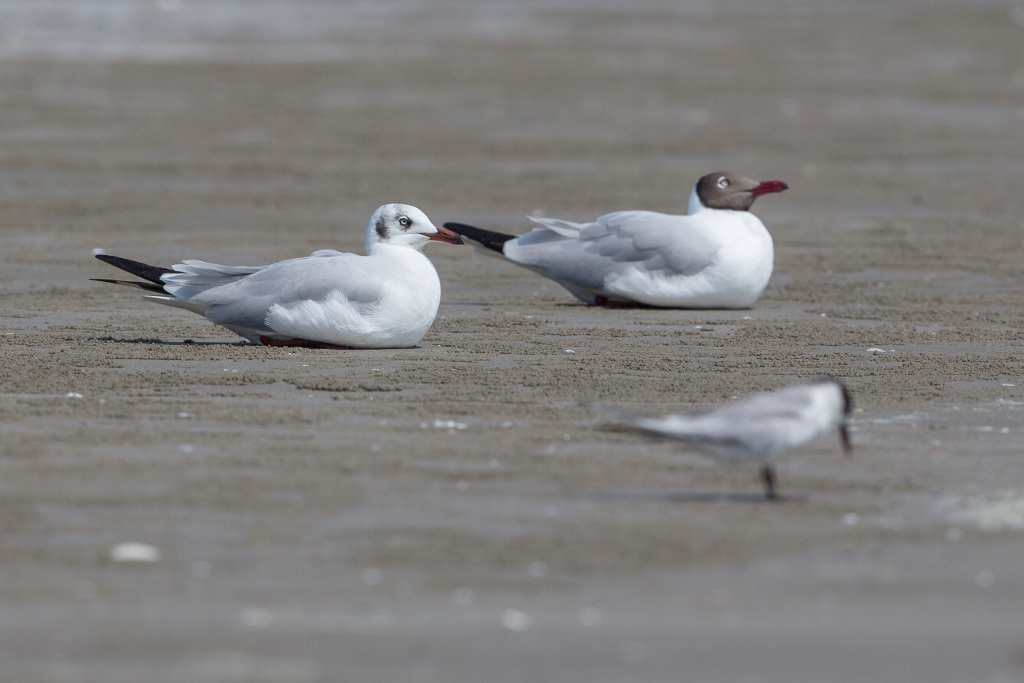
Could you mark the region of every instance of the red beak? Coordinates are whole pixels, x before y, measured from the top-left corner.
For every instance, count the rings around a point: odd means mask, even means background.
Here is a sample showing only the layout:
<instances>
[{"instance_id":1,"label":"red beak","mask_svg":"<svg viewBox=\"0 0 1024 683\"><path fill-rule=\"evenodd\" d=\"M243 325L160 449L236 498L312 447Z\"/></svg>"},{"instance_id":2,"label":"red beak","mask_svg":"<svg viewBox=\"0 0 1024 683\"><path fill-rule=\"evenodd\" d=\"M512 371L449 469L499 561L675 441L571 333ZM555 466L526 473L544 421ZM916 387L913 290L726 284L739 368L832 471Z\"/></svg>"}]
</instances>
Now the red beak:
<instances>
[{"instance_id":1,"label":"red beak","mask_svg":"<svg viewBox=\"0 0 1024 683\"><path fill-rule=\"evenodd\" d=\"M774 180L771 180L762 182L751 190L750 191L755 197L766 194L781 192L788 189L788 185L782 181Z\"/></svg>"},{"instance_id":2,"label":"red beak","mask_svg":"<svg viewBox=\"0 0 1024 683\"><path fill-rule=\"evenodd\" d=\"M427 234L429 240L444 242L457 245L461 245L465 244L463 238L458 234L448 229L439 226L436 233Z\"/></svg>"}]
</instances>

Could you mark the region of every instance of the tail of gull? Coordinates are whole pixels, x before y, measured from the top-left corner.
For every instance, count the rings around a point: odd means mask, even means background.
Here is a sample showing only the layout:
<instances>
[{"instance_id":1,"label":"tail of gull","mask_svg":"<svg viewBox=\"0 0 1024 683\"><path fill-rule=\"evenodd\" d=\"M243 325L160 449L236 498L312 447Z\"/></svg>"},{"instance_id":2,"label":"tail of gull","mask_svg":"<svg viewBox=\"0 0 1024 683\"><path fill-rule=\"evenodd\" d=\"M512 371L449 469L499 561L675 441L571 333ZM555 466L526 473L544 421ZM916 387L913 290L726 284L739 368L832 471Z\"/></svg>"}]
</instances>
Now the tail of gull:
<instances>
[{"instance_id":1,"label":"tail of gull","mask_svg":"<svg viewBox=\"0 0 1024 683\"><path fill-rule=\"evenodd\" d=\"M499 254L503 253L503 247L506 242L516 238L516 236L486 230L463 224L451 222L446 222L444 227L455 232L476 246L498 252Z\"/></svg>"},{"instance_id":2,"label":"tail of gull","mask_svg":"<svg viewBox=\"0 0 1024 683\"><path fill-rule=\"evenodd\" d=\"M161 276L165 274L174 272L172 269L151 265L117 256L97 253L96 258L124 271L141 278L145 282L95 278L94 281L137 287L149 291L164 293L163 283Z\"/></svg>"},{"instance_id":3,"label":"tail of gull","mask_svg":"<svg viewBox=\"0 0 1024 683\"><path fill-rule=\"evenodd\" d=\"M136 281L96 278L92 278L93 281L136 287L154 294L143 295L143 298L168 306L185 309L200 315L205 315L206 306L183 301L169 294L164 286L163 275L177 273L173 269L151 265L125 258L104 254L97 254L96 258L138 277L144 281Z\"/></svg>"}]
</instances>

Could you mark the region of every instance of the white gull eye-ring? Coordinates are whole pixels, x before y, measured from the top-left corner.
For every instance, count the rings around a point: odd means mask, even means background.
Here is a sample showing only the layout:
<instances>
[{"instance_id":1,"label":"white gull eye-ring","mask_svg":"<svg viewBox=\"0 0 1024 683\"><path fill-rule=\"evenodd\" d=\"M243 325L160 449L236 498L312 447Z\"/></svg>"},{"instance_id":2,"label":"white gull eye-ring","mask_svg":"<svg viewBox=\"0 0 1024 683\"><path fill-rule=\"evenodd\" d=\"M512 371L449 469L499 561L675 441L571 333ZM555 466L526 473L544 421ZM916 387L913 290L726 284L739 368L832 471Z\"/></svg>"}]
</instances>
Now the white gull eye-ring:
<instances>
[{"instance_id":1,"label":"white gull eye-ring","mask_svg":"<svg viewBox=\"0 0 1024 683\"><path fill-rule=\"evenodd\" d=\"M411 220L406 216L399 216L398 221L399 225L403 227L407 227L411 224Z\"/></svg>"},{"instance_id":2,"label":"white gull eye-ring","mask_svg":"<svg viewBox=\"0 0 1024 683\"><path fill-rule=\"evenodd\" d=\"M726 188L729 184L729 181L723 176L718 179L716 183L717 186L722 189Z\"/></svg>"}]
</instances>

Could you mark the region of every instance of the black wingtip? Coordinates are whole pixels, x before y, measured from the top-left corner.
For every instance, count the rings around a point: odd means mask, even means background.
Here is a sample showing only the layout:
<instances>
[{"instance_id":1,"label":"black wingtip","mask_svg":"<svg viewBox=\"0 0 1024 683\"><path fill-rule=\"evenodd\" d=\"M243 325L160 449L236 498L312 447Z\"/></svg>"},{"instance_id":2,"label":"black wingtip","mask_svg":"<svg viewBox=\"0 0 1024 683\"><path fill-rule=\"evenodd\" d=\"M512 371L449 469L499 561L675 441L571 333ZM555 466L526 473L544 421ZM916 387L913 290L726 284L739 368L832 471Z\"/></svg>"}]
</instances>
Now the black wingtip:
<instances>
[{"instance_id":1,"label":"black wingtip","mask_svg":"<svg viewBox=\"0 0 1024 683\"><path fill-rule=\"evenodd\" d=\"M174 272L172 269L151 265L128 259L107 254L95 254L96 258L115 267L132 274L154 284L163 286L162 275ZM112 281L119 284L124 284L119 281Z\"/></svg>"},{"instance_id":2,"label":"black wingtip","mask_svg":"<svg viewBox=\"0 0 1024 683\"><path fill-rule=\"evenodd\" d=\"M163 293L166 293L162 286L146 281L132 281L111 279L99 278L90 278L90 281L100 282L112 284L136 287L148 291Z\"/></svg>"},{"instance_id":3,"label":"black wingtip","mask_svg":"<svg viewBox=\"0 0 1024 683\"><path fill-rule=\"evenodd\" d=\"M506 242L515 238L516 236L481 229L476 227L454 222L446 222L444 227L481 246L501 253Z\"/></svg>"}]
</instances>

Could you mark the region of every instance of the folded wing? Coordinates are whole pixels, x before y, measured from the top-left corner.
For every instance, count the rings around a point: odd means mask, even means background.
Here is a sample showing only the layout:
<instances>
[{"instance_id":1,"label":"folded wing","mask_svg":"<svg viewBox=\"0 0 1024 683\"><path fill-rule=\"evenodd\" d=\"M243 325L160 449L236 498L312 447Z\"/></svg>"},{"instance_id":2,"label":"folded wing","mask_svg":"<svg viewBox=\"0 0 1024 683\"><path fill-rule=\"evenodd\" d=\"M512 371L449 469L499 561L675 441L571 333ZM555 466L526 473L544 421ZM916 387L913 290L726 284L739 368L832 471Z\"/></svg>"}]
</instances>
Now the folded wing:
<instances>
[{"instance_id":1,"label":"folded wing","mask_svg":"<svg viewBox=\"0 0 1024 683\"><path fill-rule=\"evenodd\" d=\"M165 290L188 308L202 312L210 321L224 326L247 338L256 339L262 334L284 338L320 338L309 334L315 329L339 330L338 319L345 321L357 336L364 331L359 324L380 299L384 283L366 262L366 257L324 249L308 257L292 259L266 266L227 266L191 260L175 266L175 273L164 275Z\"/></svg>"},{"instance_id":2,"label":"folded wing","mask_svg":"<svg viewBox=\"0 0 1024 683\"><path fill-rule=\"evenodd\" d=\"M719 246L706 229L700 229L700 217L670 215L644 211L622 211L605 215L590 223L579 224L557 219L541 218L533 219L543 226L505 245L505 255L515 262L532 268L558 281L579 296L578 291L591 294L608 289L609 285L626 276L649 278L676 278L696 275L713 263Z\"/></svg>"}]
</instances>

